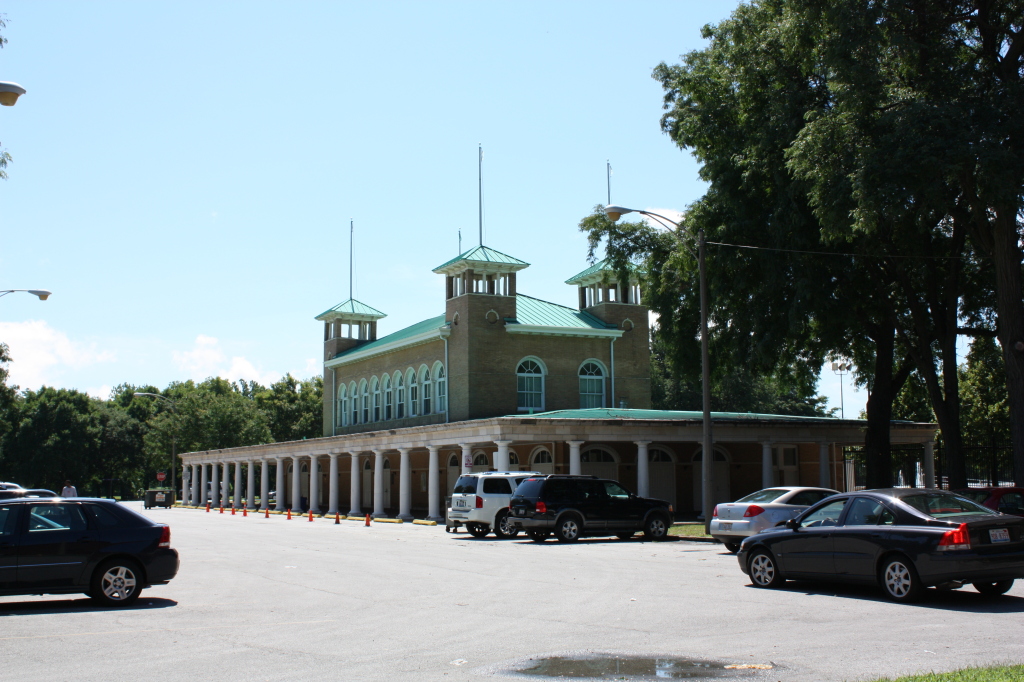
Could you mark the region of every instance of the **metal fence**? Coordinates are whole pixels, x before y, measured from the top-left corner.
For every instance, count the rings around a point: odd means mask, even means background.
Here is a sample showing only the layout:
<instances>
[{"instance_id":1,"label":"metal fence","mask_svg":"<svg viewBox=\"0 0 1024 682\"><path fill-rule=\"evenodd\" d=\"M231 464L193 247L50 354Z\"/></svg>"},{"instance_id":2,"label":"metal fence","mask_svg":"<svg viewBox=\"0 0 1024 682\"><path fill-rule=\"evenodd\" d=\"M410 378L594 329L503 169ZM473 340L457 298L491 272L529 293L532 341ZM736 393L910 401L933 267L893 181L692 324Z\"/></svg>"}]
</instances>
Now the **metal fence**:
<instances>
[{"instance_id":1,"label":"metal fence","mask_svg":"<svg viewBox=\"0 0 1024 682\"><path fill-rule=\"evenodd\" d=\"M1012 450L1009 444L965 444L964 451L969 487L1013 486ZM925 481L923 461L924 449L923 445L892 445L891 478L895 487L925 487ZM862 447L845 447L844 452L844 471L848 490L863 489L866 485L866 464ZM934 449L936 486L945 489L949 488L945 450L939 442Z\"/></svg>"}]
</instances>

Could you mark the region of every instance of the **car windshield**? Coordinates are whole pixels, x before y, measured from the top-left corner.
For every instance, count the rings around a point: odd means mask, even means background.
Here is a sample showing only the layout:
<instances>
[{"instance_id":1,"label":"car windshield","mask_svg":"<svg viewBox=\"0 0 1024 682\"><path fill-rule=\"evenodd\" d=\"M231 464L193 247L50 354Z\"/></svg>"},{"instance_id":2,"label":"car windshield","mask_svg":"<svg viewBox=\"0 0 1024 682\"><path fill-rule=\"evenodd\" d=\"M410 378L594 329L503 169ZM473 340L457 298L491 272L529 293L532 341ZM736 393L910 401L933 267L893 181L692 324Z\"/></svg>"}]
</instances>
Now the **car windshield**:
<instances>
[{"instance_id":1,"label":"car windshield","mask_svg":"<svg viewBox=\"0 0 1024 682\"><path fill-rule=\"evenodd\" d=\"M460 476L457 481L452 494L476 494L477 486L478 477L474 476Z\"/></svg>"},{"instance_id":2,"label":"car windshield","mask_svg":"<svg viewBox=\"0 0 1024 682\"><path fill-rule=\"evenodd\" d=\"M916 494L900 497L901 501L933 518L946 518L955 516L974 515L997 515L998 513L964 497L950 493L937 492Z\"/></svg>"},{"instance_id":3,"label":"car windshield","mask_svg":"<svg viewBox=\"0 0 1024 682\"><path fill-rule=\"evenodd\" d=\"M775 489L769 488L752 493L738 500L737 503L768 503L773 501L791 491L783 489Z\"/></svg>"},{"instance_id":4,"label":"car windshield","mask_svg":"<svg viewBox=\"0 0 1024 682\"><path fill-rule=\"evenodd\" d=\"M957 491L957 495L967 498L981 505L990 495L989 491L981 490L963 490L961 491Z\"/></svg>"}]
</instances>

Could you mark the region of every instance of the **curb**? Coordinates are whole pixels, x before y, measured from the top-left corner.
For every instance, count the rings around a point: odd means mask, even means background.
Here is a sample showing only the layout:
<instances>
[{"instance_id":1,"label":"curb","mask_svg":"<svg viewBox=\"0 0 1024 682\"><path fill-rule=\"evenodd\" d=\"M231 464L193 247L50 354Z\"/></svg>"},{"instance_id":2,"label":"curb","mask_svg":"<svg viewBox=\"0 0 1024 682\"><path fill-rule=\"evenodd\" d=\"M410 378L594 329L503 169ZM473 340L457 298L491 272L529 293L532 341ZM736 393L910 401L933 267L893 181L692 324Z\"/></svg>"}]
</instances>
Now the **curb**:
<instances>
[{"instance_id":1,"label":"curb","mask_svg":"<svg viewBox=\"0 0 1024 682\"><path fill-rule=\"evenodd\" d=\"M438 525L436 521L431 521L419 519L416 519L411 522L417 525L434 526Z\"/></svg>"},{"instance_id":2,"label":"curb","mask_svg":"<svg viewBox=\"0 0 1024 682\"><path fill-rule=\"evenodd\" d=\"M401 519L383 518L371 519L372 522L378 522L399 524L403 524L403 520Z\"/></svg>"}]
</instances>

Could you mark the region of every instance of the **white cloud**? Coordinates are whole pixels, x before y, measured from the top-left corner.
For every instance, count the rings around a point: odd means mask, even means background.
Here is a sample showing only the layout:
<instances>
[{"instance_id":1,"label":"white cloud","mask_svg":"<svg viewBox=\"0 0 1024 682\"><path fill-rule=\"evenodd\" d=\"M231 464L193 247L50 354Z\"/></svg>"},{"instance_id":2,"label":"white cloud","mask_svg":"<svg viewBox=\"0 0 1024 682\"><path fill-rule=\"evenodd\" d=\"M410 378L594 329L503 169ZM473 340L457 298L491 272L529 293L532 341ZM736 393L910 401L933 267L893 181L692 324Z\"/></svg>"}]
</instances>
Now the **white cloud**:
<instances>
[{"instance_id":1,"label":"white cloud","mask_svg":"<svg viewBox=\"0 0 1024 682\"><path fill-rule=\"evenodd\" d=\"M646 211L660 215L665 217L676 223L682 221L684 217L684 213L675 209L663 208L647 208ZM664 228L671 227L665 225L654 218L643 216L643 220L655 227Z\"/></svg>"},{"instance_id":2,"label":"white cloud","mask_svg":"<svg viewBox=\"0 0 1024 682\"><path fill-rule=\"evenodd\" d=\"M111 395L112 387L108 385L103 385L98 388L89 388L84 392L93 397L102 400L109 400Z\"/></svg>"},{"instance_id":3,"label":"white cloud","mask_svg":"<svg viewBox=\"0 0 1024 682\"><path fill-rule=\"evenodd\" d=\"M300 378L306 378L318 375L322 372L322 365L316 358L308 358L306 361L306 365L303 373Z\"/></svg>"},{"instance_id":4,"label":"white cloud","mask_svg":"<svg viewBox=\"0 0 1024 682\"><path fill-rule=\"evenodd\" d=\"M254 381L266 386L280 378L282 374L276 371L262 371L246 358L239 356L229 357L222 348L218 339L200 334L196 339L194 349L187 351L172 351L173 359L178 368L187 374L190 379L201 381L212 376L218 376L231 381L241 380Z\"/></svg>"},{"instance_id":5,"label":"white cloud","mask_svg":"<svg viewBox=\"0 0 1024 682\"><path fill-rule=\"evenodd\" d=\"M99 351L94 343L88 343L72 340L63 332L52 327L44 320L29 320L22 322L0 322L0 340L9 346L12 361L8 367L10 374L8 381L9 385L18 385L22 388L35 390L44 385L60 385L61 375L69 369L77 370L92 364L113 362L117 359L112 351Z\"/></svg>"}]
</instances>

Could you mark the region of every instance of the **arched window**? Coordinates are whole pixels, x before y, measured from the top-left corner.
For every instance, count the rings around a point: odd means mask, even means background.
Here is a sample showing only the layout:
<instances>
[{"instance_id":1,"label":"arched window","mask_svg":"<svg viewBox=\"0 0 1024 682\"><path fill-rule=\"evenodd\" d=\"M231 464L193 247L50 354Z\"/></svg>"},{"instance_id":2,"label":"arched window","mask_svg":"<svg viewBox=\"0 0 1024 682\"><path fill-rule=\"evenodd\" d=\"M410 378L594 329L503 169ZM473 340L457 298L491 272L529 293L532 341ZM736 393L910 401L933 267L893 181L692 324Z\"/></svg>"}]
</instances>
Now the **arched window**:
<instances>
[{"instance_id":1,"label":"arched window","mask_svg":"<svg viewBox=\"0 0 1024 682\"><path fill-rule=\"evenodd\" d=\"M373 377L371 381L372 407L372 420L376 422L381 420L381 394L379 382L377 377Z\"/></svg>"},{"instance_id":2,"label":"arched window","mask_svg":"<svg viewBox=\"0 0 1024 682\"><path fill-rule=\"evenodd\" d=\"M593 449L582 453L579 460L583 463L613 463L616 461L614 457L606 451L599 449Z\"/></svg>"},{"instance_id":3,"label":"arched window","mask_svg":"<svg viewBox=\"0 0 1024 682\"><path fill-rule=\"evenodd\" d=\"M432 385L430 370L424 367L422 371L421 381L422 403L422 412L425 416L431 414L432 400Z\"/></svg>"},{"instance_id":4,"label":"arched window","mask_svg":"<svg viewBox=\"0 0 1024 682\"><path fill-rule=\"evenodd\" d=\"M549 451L545 450L538 450L533 454L532 461L533 464L549 464L553 462L552 457Z\"/></svg>"},{"instance_id":5,"label":"arched window","mask_svg":"<svg viewBox=\"0 0 1024 682\"><path fill-rule=\"evenodd\" d=\"M443 365L438 364L435 369L436 385L436 411L440 413L447 412L446 372Z\"/></svg>"},{"instance_id":6,"label":"arched window","mask_svg":"<svg viewBox=\"0 0 1024 682\"><path fill-rule=\"evenodd\" d=\"M489 466L489 460L487 455L483 453L477 453L474 458L474 466Z\"/></svg>"},{"instance_id":7,"label":"arched window","mask_svg":"<svg viewBox=\"0 0 1024 682\"><path fill-rule=\"evenodd\" d=\"M519 363L516 371L517 375L517 407L520 412L544 411L544 371L540 363L533 359L525 359Z\"/></svg>"},{"instance_id":8,"label":"arched window","mask_svg":"<svg viewBox=\"0 0 1024 682\"><path fill-rule=\"evenodd\" d=\"M347 387L343 384L339 389L338 394L338 400L336 424L340 426L348 426L348 415L349 411Z\"/></svg>"},{"instance_id":9,"label":"arched window","mask_svg":"<svg viewBox=\"0 0 1024 682\"><path fill-rule=\"evenodd\" d=\"M396 373L395 383L396 397L396 415L399 420L406 417L406 391L403 377L400 373Z\"/></svg>"},{"instance_id":10,"label":"arched window","mask_svg":"<svg viewBox=\"0 0 1024 682\"><path fill-rule=\"evenodd\" d=\"M509 455L509 464L512 465L512 464L519 465L519 459L517 453L510 451L508 457Z\"/></svg>"},{"instance_id":11,"label":"arched window","mask_svg":"<svg viewBox=\"0 0 1024 682\"><path fill-rule=\"evenodd\" d=\"M407 378L409 386L409 416L414 417L421 414L419 408L419 398L418 385L415 373L412 369L409 369L407 373Z\"/></svg>"},{"instance_id":12,"label":"arched window","mask_svg":"<svg viewBox=\"0 0 1024 682\"><path fill-rule=\"evenodd\" d=\"M384 405L384 420L390 420L393 418L393 394L390 376L386 374L383 379Z\"/></svg>"},{"instance_id":13,"label":"arched window","mask_svg":"<svg viewBox=\"0 0 1024 682\"><path fill-rule=\"evenodd\" d=\"M459 458L456 454L452 454L449 459L448 464L449 467L459 467Z\"/></svg>"},{"instance_id":14,"label":"arched window","mask_svg":"<svg viewBox=\"0 0 1024 682\"><path fill-rule=\"evenodd\" d=\"M365 379L361 381L361 406L362 412L361 419L361 423L368 423L370 419L370 396L368 384Z\"/></svg>"},{"instance_id":15,"label":"arched window","mask_svg":"<svg viewBox=\"0 0 1024 682\"><path fill-rule=\"evenodd\" d=\"M601 366L593 361L587 361L580 367L579 376L580 409L601 408L605 406L604 372Z\"/></svg>"},{"instance_id":16,"label":"arched window","mask_svg":"<svg viewBox=\"0 0 1024 682\"><path fill-rule=\"evenodd\" d=\"M667 452L659 448L652 448L648 450L648 460L651 462L672 462L674 461L671 455Z\"/></svg>"},{"instance_id":17,"label":"arched window","mask_svg":"<svg viewBox=\"0 0 1024 682\"><path fill-rule=\"evenodd\" d=\"M359 423L358 415L359 413L359 396L357 392L357 388L355 382L351 382L349 386L350 406L350 416L349 425L354 425Z\"/></svg>"}]
</instances>

